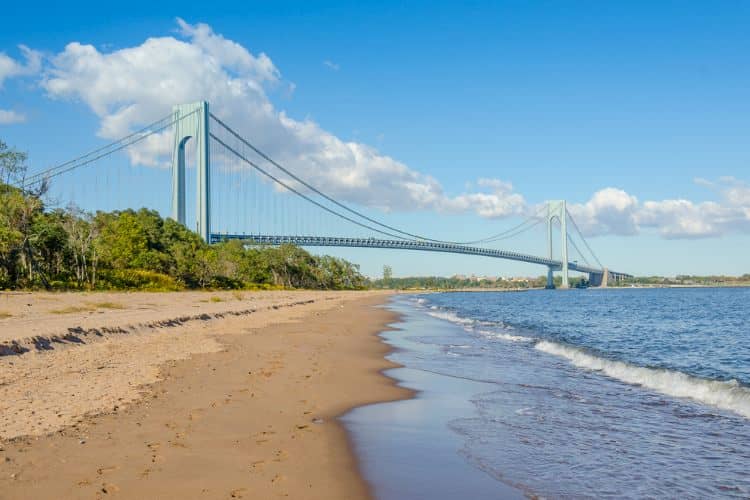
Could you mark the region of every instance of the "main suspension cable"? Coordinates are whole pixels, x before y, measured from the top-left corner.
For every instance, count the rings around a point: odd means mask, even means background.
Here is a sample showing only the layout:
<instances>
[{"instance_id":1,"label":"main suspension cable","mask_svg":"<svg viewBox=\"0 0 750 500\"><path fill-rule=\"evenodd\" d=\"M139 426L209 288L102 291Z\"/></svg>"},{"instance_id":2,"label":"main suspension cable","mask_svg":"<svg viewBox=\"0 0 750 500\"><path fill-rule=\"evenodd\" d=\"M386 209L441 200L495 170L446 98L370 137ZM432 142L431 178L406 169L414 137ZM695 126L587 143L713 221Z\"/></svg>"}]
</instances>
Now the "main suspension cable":
<instances>
[{"instance_id":1,"label":"main suspension cable","mask_svg":"<svg viewBox=\"0 0 750 500\"><path fill-rule=\"evenodd\" d=\"M495 235L486 238L464 243L468 244L487 243L511 238L531 229L545 221L541 218L539 216L542 211L546 209L546 206L541 206L534 215L526 217L522 222L511 228ZM533 223L528 227L516 232L516 230L533 221ZM512 233L514 234L507 234Z\"/></svg>"},{"instance_id":2,"label":"main suspension cable","mask_svg":"<svg viewBox=\"0 0 750 500\"><path fill-rule=\"evenodd\" d=\"M604 267L590 246L587 241L578 227L576 222L566 207L566 213L585 245L602 270Z\"/></svg>"},{"instance_id":3,"label":"main suspension cable","mask_svg":"<svg viewBox=\"0 0 750 500\"><path fill-rule=\"evenodd\" d=\"M408 238L377 229L361 222L353 219L330 208L322 204L285 183L259 166L231 147L211 132L210 137L219 143L226 149L234 154L239 158L258 171L278 184L326 211L334 215L357 225L375 232L395 238L408 241Z\"/></svg>"},{"instance_id":4,"label":"main suspension cable","mask_svg":"<svg viewBox=\"0 0 750 500\"><path fill-rule=\"evenodd\" d=\"M167 128L177 122L195 113L195 111L175 119L172 113L118 140L67 161L34 174L22 180L16 187L23 189L43 180L55 177L79 167L84 166L115 152L119 151ZM171 120L165 124L161 123L167 120Z\"/></svg>"},{"instance_id":5,"label":"main suspension cable","mask_svg":"<svg viewBox=\"0 0 750 500\"><path fill-rule=\"evenodd\" d=\"M568 242L573 246L578 253L579 256L583 259L585 263L589 266L591 265L586 257L576 244L575 241L570 233L567 233L568 238Z\"/></svg>"},{"instance_id":6,"label":"main suspension cable","mask_svg":"<svg viewBox=\"0 0 750 500\"><path fill-rule=\"evenodd\" d=\"M211 113L210 116L229 133L242 143L254 151L254 152L293 179L330 202L354 215L374 224L408 237L431 242L461 245L465 245L486 242L494 237L484 238L486 239L464 242L460 242L441 240L431 238L407 232L374 219L334 199L302 179L281 165L261 150L241 136L220 119Z\"/></svg>"}]
</instances>

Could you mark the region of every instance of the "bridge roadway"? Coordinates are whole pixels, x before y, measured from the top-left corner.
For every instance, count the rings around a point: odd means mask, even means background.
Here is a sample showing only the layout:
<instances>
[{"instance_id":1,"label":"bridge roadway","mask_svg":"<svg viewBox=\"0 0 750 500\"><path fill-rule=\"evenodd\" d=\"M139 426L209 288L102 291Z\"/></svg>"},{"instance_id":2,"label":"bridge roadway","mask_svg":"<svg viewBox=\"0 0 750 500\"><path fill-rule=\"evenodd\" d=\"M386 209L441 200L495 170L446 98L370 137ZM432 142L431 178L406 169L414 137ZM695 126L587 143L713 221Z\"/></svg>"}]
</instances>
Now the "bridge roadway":
<instances>
[{"instance_id":1,"label":"bridge roadway","mask_svg":"<svg viewBox=\"0 0 750 500\"><path fill-rule=\"evenodd\" d=\"M259 245L270 245L293 244L301 247L320 246L395 249L429 251L473 255L505 259L543 265L558 271L562 268L562 261L532 255L502 250L420 240L391 240L372 238L355 238L312 236L257 235L219 234L212 233L210 237L210 243L216 243L228 240L240 240ZM605 270L579 264L576 260L568 263L569 270L594 275L603 275ZM609 278L618 279L631 276L624 273L620 273L608 270Z\"/></svg>"}]
</instances>

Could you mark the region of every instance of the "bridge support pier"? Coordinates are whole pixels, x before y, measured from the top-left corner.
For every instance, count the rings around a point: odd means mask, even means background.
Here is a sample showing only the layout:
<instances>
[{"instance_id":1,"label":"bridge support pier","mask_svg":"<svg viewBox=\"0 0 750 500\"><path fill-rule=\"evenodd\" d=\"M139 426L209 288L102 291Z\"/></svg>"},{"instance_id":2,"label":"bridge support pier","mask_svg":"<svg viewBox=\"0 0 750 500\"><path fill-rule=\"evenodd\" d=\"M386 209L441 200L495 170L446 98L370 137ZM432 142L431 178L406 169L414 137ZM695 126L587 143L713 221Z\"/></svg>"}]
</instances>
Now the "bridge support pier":
<instances>
[{"instance_id":1,"label":"bridge support pier","mask_svg":"<svg viewBox=\"0 0 750 500\"><path fill-rule=\"evenodd\" d=\"M547 280L545 288L548 289L555 289L554 280L554 272L553 268L550 266L548 267L547 276Z\"/></svg>"},{"instance_id":2,"label":"bridge support pier","mask_svg":"<svg viewBox=\"0 0 750 500\"><path fill-rule=\"evenodd\" d=\"M593 273L589 273L589 280L590 286L597 287L606 288L608 284L609 272L607 268L603 268L602 272Z\"/></svg>"},{"instance_id":3,"label":"bridge support pier","mask_svg":"<svg viewBox=\"0 0 750 500\"><path fill-rule=\"evenodd\" d=\"M196 229L198 233L206 242L210 238L210 171L209 148L209 114L208 103L203 101L175 106L173 112L176 120L172 161L172 218L186 226L186 199L185 186L186 182L185 147L189 139L193 138L196 142L196 183L197 187L196 200Z\"/></svg>"}]
</instances>

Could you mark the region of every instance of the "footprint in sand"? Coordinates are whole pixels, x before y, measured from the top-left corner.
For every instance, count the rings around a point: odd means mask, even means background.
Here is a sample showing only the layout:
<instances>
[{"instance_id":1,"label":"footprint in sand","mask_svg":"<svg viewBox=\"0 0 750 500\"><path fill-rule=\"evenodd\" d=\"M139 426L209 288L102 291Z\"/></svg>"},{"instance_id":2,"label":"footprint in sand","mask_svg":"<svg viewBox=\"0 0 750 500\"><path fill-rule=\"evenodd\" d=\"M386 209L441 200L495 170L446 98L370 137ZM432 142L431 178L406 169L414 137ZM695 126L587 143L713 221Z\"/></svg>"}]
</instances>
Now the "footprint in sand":
<instances>
[{"instance_id":1,"label":"footprint in sand","mask_svg":"<svg viewBox=\"0 0 750 500\"><path fill-rule=\"evenodd\" d=\"M230 497L233 498L241 498L243 497L243 493L247 491L247 489L245 488L237 488L239 489L232 490L230 493Z\"/></svg>"},{"instance_id":2,"label":"footprint in sand","mask_svg":"<svg viewBox=\"0 0 750 500\"><path fill-rule=\"evenodd\" d=\"M277 433L275 432L277 431L259 431L261 432L257 432L252 436L255 438L262 436L272 436Z\"/></svg>"},{"instance_id":3,"label":"footprint in sand","mask_svg":"<svg viewBox=\"0 0 750 500\"><path fill-rule=\"evenodd\" d=\"M98 469L97 470L97 474L100 475L111 472L117 470L118 466L108 466L106 467L102 467Z\"/></svg>"},{"instance_id":4,"label":"footprint in sand","mask_svg":"<svg viewBox=\"0 0 750 500\"><path fill-rule=\"evenodd\" d=\"M266 464L266 460L258 460L253 462L252 462L250 466L250 470L253 472L259 472L263 470Z\"/></svg>"},{"instance_id":5,"label":"footprint in sand","mask_svg":"<svg viewBox=\"0 0 750 500\"><path fill-rule=\"evenodd\" d=\"M103 483L101 488L101 492L105 494L110 494L118 492L120 489L119 487L113 484L109 483Z\"/></svg>"}]
</instances>

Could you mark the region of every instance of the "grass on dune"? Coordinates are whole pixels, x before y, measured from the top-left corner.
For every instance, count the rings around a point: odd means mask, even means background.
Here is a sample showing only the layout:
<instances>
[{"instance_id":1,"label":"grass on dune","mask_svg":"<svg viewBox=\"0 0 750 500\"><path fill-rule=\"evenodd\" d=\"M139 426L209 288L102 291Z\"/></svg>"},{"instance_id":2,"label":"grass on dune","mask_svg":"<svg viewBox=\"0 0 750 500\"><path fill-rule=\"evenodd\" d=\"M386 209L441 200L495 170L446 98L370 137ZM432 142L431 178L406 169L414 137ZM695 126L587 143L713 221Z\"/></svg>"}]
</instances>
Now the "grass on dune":
<instances>
[{"instance_id":1,"label":"grass on dune","mask_svg":"<svg viewBox=\"0 0 750 500\"><path fill-rule=\"evenodd\" d=\"M71 306L60 309L51 310L51 313L56 314L70 314L88 312L92 312L101 309L107 309L114 310L125 309L125 307L121 304L113 302L98 302L94 303L86 303L80 306Z\"/></svg>"},{"instance_id":2,"label":"grass on dune","mask_svg":"<svg viewBox=\"0 0 750 500\"><path fill-rule=\"evenodd\" d=\"M91 303L92 306L97 308L104 309L125 309L125 306L119 303L111 302L98 302L96 303Z\"/></svg>"}]
</instances>

